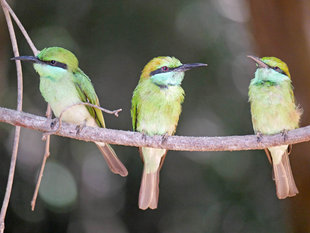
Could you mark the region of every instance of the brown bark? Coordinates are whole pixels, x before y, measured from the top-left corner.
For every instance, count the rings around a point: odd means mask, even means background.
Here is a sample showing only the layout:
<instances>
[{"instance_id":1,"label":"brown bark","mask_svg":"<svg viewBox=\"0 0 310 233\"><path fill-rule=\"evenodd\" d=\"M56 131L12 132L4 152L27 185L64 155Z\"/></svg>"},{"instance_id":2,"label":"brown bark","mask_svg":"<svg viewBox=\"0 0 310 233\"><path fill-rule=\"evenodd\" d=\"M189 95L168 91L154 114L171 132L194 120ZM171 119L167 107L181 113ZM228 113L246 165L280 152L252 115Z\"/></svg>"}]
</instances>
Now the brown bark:
<instances>
[{"instance_id":1,"label":"brown bark","mask_svg":"<svg viewBox=\"0 0 310 233\"><path fill-rule=\"evenodd\" d=\"M0 9L0 98L1 98L7 87L7 62L8 64L7 55L7 46L8 42L7 29L3 13Z\"/></svg>"},{"instance_id":2,"label":"brown bark","mask_svg":"<svg viewBox=\"0 0 310 233\"><path fill-rule=\"evenodd\" d=\"M258 56L275 56L285 61L289 67L295 89L295 94L297 101L304 109L301 125L307 125L310 121L310 108L309 104L310 96L310 55L309 42L310 26L305 24L309 19L310 5L309 1L275 0L250 0L251 23L250 25L254 36L254 40ZM310 232L310 156L310 143L306 143L295 146L291 157L292 167L295 178L300 194L290 200L292 226L293 232Z\"/></svg>"},{"instance_id":3,"label":"brown bark","mask_svg":"<svg viewBox=\"0 0 310 233\"><path fill-rule=\"evenodd\" d=\"M285 142L282 133L274 135L265 135L258 143L256 135L234 136L212 137L200 137L178 136L169 136L164 139L161 135L151 137L137 132L118 130L103 128L84 127L78 134L77 132L76 125L70 124L63 122L57 131L58 124L51 128L51 124L53 121L51 119L26 113L0 107L0 122L4 122L12 125L19 126L43 132L51 132L53 129L53 134L85 141L96 141L128 146L161 148L170 150L193 151L233 151L248 150L263 149L268 147L286 144L293 144L303 142L310 141L310 126L305 127L293 130L287 132L287 136Z\"/></svg>"}]
</instances>

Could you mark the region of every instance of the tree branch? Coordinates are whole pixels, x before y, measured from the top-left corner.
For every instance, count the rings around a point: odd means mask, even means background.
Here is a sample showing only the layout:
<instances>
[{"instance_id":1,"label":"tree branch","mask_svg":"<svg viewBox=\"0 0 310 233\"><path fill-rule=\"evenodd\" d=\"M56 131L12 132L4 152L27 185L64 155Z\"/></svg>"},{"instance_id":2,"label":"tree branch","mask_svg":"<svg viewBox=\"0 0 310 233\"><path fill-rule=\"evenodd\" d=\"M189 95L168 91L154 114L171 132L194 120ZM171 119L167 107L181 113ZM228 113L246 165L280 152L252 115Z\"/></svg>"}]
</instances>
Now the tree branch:
<instances>
[{"instance_id":1,"label":"tree branch","mask_svg":"<svg viewBox=\"0 0 310 233\"><path fill-rule=\"evenodd\" d=\"M13 18L20 30L24 36L34 55L36 56L39 52L33 43L29 36L27 32L18 18L7 2L5 0L1 0L3 5L9 12Z\"/></svg>"},{"instance_id":2,"label":"tree branch","mask_svg":"<svg viewBox=\"0 0 310 233\"><path fill-rule=\"evenodd\" d=\"M43 138L41 139L46 141L45 146L45 151L43 157L43 159L38 177L37 183L36 184L35 189L31 203L31 210L34 211L38 194L40 186L42 180L45 167L46 163L47 160L50 155L50 135L47 135L42 137ZM46 116L49 121L52 117L52 111L50 105L48 104L46 112Z\"/></svg>"},{"instance_id":3,"label":"tree branch","mask_svg":"<svg viewBox=\"0 0 310 233\"><path fill-rule=\"evenodd\" d=\"M15 130L13 147L11 160L6 190L0 214L0 232L3 233L5 226L5 218L10 198L13 184L14 177L19 145L20 133L21 128L18 126L16 126ZM6 0L1 0L1 5L4 13L8 28L12 46L14 56L19 56L18 46L13 25L9 12L8 6L5 1ZM17 111L22 111L23 97L23 82L21 62L19 61L15 61L16 65L17 77Z\"/></svg>"},{"instance_id":4,"label":"tree branch","mask_svg":"<svg viewBox=\"0 0 310 233\"><path fill-rule=\"evenodd\" d=\"M99 141L111 144L115 144L127 146L134 146L138 147L145 146L157 148L162 148L170 150L193 151L231 151L250 150L263 149L268 147L286 144L293 144L310 141L310 126L288 131L286 140L285 142L282 133L274 135L263 136L262 140L258 144L256 135L236 136L210 137L168 136L167 140L163 140L161 136L143 136L143 134L137 132L100 128L86 127L78 134L76 134L76 125L63 122L62 126L56 134L60 136L72 138L85 141ZM39 116L0 107L0 122L4 122L12 125L16 125L27 128L43 132L48 132L52 130L51 126L52 120Z\"/></svg>"}]
</instances>

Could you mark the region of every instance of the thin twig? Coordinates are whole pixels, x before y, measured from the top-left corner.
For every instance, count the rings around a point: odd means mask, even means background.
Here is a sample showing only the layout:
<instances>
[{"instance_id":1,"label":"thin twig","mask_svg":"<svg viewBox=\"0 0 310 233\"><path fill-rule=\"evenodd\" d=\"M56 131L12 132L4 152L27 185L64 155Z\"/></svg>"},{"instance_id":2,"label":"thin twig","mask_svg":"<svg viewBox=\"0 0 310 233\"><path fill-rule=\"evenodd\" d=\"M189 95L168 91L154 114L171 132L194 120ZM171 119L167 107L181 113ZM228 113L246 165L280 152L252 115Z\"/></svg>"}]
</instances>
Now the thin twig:
<instances>
[{"instance_id":1,"label":"thin twig","mask_svg":"<svg viewBox=\"0 0 310 233\"><path fill-rule=\"evenodd\" d=\"M109 110L93 104L86 102L82 102L84 103L80 103L74 104L70 106L69 106L61 112L60 117L61 117L63 113L67 111L69 109L75 106L82 105L86 105L91 107L96 108L106 113L115 115L116 117L120 116L117 114L123 110L121 109L113 110Z\"/></svg>"},{"instance_id":2,"label":"thin twig","mask_svg":"<svg viewBox=\"0 0 310 233\"><path fill-rule=\"evenodd\" d=\"M57 119L58 119L58 125L56 129L54 130L52 130L44 134L44 136L55 134L58 132L61 127L62 123L62 117L64 113L70 109L75 106L81 105L85 105L99 109L104 112L115 115L117 117L119 116L118 113L123 110L122 109L112 110L114 111L108 110L106 109L96 105L86 102L80 102L82 103L77 103L69 106L67 107L62 111Z\"/></svg>"},{"instance_id":3,"label":"thin twig","mask_svg":"<svg viewBox=\"0 0 310 233\"><path fill-rule=\"evenodd\" d=\"M24 36L34 55L36 56L39 52L32 41L27 32L18 18L14 12L6 1L7 0L1 0L2 7L6 9L8 13L10 13L19 28ZM36 187L32 202L31 201L32 210L34 210L36 198L37 198L38 191L41 181L43 174L44 169L46 160L49 155L50 136L46 136L46 139L45 152L42 164L40 171L38 182L36 185ZM50 117L51 119L51 110L49 104L48 106L47 111L47 115L48 119ZM16 55L14 52L14 56L18 56L20 55Z\"/></svg>"},{"instance_id":4,"label":"thin twig","mask_svg":"<svg viewBox=\"0 0 310 233\"><path fill-rule=\"evenodd\" d=\"M303 142L310 141L310 126L303 127L298 129L288 131L285 142L282 133L280 133L275 135L263 136L259 143L256 135L234 136L210 137L169 136L164 141L161 135L150 137L137 132L127 131L85 126L79 134L76 133L76 125L63 122L62 126L56 135L72 138L85 141L96 141L127 146L163 148L168 150L191 151L231 151L252 150L263 149L269 147L287 144L295 144ZM0 107L0 122L5 122L13 125L17 125L42 132L49 132L51 129L51 124L53 121L43 117Z\"/></svg>"},{"instance_id":5,"label":"thin twig","mask_svg":"<svg viewBox=\"0 0 310 233\"><path fill-rule=\"evenodd\" d=\"M31 207L32 211L34 210L38 193L44 170L47 159L49 157L50 153L49 149L50 141L50 135L57 133L61 127L62 123L62 118L63 114L71 108L75 106L82 105L86 105L97 108L105 112L110 114L114 114L117 118L119 112L123 110L121 109L111 111L95 105L88 103L78 103L69 106L62 111L58 118L58 122L59 122L58 126L56 130L52 130L48 132L43 134L43 139L46 140L45 152L42 163L38 178L38 180L35 189L31 203ZM51 109L49 104L47 110L46 115L48 119L51 119L52 114L51 113Z\"/></svg>"},{"instance_id":6,"label":"thin twig","mask_svg":"<svg viewBox=\"0 0 310 233\"><path fill-rule=\"evenodd\" d=\"M28 45L30 46L33 53L36 56L39 52L32 41L27 32L18 18L14 12L6 1L7 0L2 0L2 4L9 12L19 28L27 41Z\"/></svg>"},{"instance_id":7,"label":"thin twig","mask_svg":"<svg viewBox=\"0 0 310 233\"><path fill-rule=\"evenodd\" d=\"M47 160L50 154L50 135L46 135L48 136L44 137L44 140L46 140L45 148L45 152L44 154L42 163L38 177L38 178L33 196L31 203L31 207L32 211L34 211L38 194L38 193L43 175L46 163ZM48 119L51 119L52 115L51 108L49 104L48 105L46 115Z\"/></svg>"},{"instance_id":8,"label":"thin twig","mask_svg":"<svg viewBox=\"0 0 310 233\"><path fill-rule=\"evenodd\" d=\"M15 171L17 157L20 134L21 129L18 125L15 129L14 143L13 146L11 161L9 173L5 196L3 202L0 215L0 232L3 233L5 226L5 218L10 198L12 189ZM8 27L9 32L13 50L14 56L19 56L19 52L15 34L14 29L7 5L5 1L1 0L1 4L6 20ZM23 91L23 86L22 69L20 61L16 61L17 79L17 111L22 111Z\"/></svg>"}]
</instances>

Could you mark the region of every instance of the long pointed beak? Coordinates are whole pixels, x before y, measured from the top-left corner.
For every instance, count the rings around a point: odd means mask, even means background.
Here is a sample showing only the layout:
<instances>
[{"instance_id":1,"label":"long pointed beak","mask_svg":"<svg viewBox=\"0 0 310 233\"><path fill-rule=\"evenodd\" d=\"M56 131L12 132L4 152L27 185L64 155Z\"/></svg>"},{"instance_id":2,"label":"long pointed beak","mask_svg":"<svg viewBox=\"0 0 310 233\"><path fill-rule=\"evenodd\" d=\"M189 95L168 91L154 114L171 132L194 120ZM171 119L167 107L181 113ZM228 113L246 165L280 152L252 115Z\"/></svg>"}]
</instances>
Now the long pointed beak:
<instances>
[{"instance_id":1,"label":"long pointed beak","mask_svg":"<svg viewBox=\"0 0 310 233\"><path fill-rule=\"evenodd\" d=\"M28 61L35 63L39 63L41 62L37 57L31 56L18 56L20 57L15 57L11 58L11 60L15 60Z\"/></svg>"},{"instance_id":2,"label":"long pointed beak","mask_svg":"<svg viewBox=\"0 0 310 233\"><path fill-rule=\"evenodd\" d=\"M255 56L250 55L246 56L248 57L256 62L257 66L260 68L269 68L269 66L262 61L261 60L261 59Z\"/></svg>"},{"instance_id":3,"label":"long pointed beak","mask_svg":"<svg viewBox=\"0 0 310 233\"><path fill-rule=\"evenodd\" d=\"M198 63L193 63L191 64L184 64L180 66L175 68L174 71L183 72L184 72L191 69L199 67L206 67L207 65L208 64Z\"/></svg>"}]
</instances>

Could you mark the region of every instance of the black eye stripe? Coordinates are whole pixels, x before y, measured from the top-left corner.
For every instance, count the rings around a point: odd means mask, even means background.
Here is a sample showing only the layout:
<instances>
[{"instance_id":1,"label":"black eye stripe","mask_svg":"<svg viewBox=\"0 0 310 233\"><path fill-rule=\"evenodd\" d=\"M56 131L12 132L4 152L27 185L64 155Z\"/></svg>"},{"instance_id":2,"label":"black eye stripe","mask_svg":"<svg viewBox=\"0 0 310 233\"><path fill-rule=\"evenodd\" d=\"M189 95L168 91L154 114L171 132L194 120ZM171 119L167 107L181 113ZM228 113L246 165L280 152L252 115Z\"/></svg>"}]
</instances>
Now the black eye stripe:
<instances>
[{"instance_id":1,"label":"black eye stripe","mask_svg":"<svg viewBox=\"0 0 310 233\"><path fill-rule=\"evenodd\" d=\"M48 62L48 64L53 66L65 69L67 69L67 65L63 63L59 62L53 60L53 61Z\"/></svg>"},{"instance_id":2,"label":"black eye stripe","mask_svg":"<svg viewBox=\"0 0 310 233\"><path fill-rule=\"evenodd\" d=\"M286 74L283 70L278 67L272 67L272 69L282 74L286 75Z\"/></svg>"},{"instance_id":3,"label":"black eye stripe","mask_svg":"<svg viewBox=\"0 0 310 233\"><path fill-rule=\"evenodd\" d=\"M41 62L43 62L43 63L48 65L57 67L65 69L67 69L67 65L64 63L58 62L54 60L48 61L43 61L41 59Z\"/></svg>"},{"instance_id":4,"label":"black eye stripe","mask_svg":"<svg viewBox=\"0 0 310 233\"><path fill-rule=\"evenodd\" d=\"M168 67L167 66L168 69L167 70L163 70L161 66L160 68L159 68L156 70L151 72L150 74L151 76L161 73L166 73L172 71L177 68L179 67L172 68Z\"/></svg>"}]
</instances>

